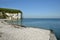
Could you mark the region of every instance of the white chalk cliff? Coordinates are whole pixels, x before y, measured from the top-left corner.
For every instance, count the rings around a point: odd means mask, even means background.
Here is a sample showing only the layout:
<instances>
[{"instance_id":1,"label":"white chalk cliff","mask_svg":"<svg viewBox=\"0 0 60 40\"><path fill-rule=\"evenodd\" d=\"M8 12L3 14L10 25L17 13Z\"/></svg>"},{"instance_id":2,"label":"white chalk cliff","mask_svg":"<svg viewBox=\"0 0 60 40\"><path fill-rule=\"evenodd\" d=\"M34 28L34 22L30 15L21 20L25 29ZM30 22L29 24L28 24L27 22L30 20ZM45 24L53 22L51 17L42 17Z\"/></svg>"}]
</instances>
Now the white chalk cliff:
<instances>
[{"instance_id":1,"label":"white chalk cliff","mask_svg":"<svg viewBox=\"0 0 60 40\"><path fill-rule=\"evenodd\" d=\"M18 13L18 16L17 13L6 13L6 15L10 16L6 18L11 20L12 19L18 19L16 18L20 19L21 17L21 13Z\"/></svg>"}]
</instances>

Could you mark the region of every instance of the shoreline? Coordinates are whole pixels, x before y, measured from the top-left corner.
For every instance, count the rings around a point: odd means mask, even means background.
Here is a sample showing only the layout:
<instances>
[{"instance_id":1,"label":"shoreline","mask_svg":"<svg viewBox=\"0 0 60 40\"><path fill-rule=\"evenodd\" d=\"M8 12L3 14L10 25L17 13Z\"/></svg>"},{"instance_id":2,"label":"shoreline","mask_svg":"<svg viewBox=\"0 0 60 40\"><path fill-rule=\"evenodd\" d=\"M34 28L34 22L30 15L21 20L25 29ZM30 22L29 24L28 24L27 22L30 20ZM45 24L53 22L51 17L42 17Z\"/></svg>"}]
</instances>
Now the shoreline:
<instances>
[{"instance_id":1,"label":"shoreline","mask_svg":"<svg viewBox=\"0 0 60 40\"><path fill-rule=\"evenodd\" d=\"M42 29L36 28L26 27L26 28L15 25L17 26L15 28L14 25L11 25L7 23L4 22L4 20L2 24L1 22L3 21L0 21L0 40L46 40L50 40L50 37L51 31L49 30ZM20 28L17 28L18 27ZM53 35L53 37L54 37L54 36ZM13 38L12 39L12 37L13 37ZM45 39L43 39L43 38L44 38ZM51 39L52 40L53 38ZM55 40L55 37L54 39Z\"/></svg>"}]
</instances>

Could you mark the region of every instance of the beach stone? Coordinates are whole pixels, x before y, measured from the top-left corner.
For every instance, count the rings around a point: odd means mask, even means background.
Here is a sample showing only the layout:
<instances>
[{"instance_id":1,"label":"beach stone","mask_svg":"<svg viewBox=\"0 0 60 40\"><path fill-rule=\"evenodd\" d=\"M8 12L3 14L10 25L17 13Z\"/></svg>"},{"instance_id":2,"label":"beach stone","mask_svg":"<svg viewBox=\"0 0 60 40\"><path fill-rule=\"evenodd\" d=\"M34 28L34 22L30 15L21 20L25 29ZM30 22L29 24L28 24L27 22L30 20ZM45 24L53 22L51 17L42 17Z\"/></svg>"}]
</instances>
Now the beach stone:
<instances>
[{"instance_id":1,"label":"beach stone","mask_svg":"<svg viewBox=\"0 0 60 40\"><path fill-rule=\"evenodd\" d=\"M0 28L0 40L50 40L50 36L51 32L50 30L37 28L25 27L27 28L24 27L16 28L12 25L4 24L6 23L1 23L0 27L1 26L3 28ZM54 38L55 38L55 36L51 37ZM53 34L52 33L52 35L53 35Z\"/></svg>"}]
</instances>

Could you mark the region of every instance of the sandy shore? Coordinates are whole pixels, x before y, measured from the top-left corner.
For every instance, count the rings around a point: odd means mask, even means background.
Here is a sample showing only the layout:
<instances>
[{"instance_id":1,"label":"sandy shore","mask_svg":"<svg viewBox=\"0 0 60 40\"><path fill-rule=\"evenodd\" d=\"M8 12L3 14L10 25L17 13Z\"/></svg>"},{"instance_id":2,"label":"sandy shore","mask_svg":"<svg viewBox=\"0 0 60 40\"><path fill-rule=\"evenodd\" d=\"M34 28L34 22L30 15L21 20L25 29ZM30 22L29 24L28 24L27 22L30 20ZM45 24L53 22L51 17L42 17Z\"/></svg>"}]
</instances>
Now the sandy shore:
<instances>
[{"instance_id":1,"label":"sandy shore","mask_svg":"<svg viewBox=\"0 0 60 40\"><path fill-rule=\"evenodd\" d=\"M1 22L0 20L0 40L49 40L50 38L50 30L41 29L35 28L26 28L22 27L16 28L12 25L10 25L7 23Z\"/></svg>"}]
</instances>

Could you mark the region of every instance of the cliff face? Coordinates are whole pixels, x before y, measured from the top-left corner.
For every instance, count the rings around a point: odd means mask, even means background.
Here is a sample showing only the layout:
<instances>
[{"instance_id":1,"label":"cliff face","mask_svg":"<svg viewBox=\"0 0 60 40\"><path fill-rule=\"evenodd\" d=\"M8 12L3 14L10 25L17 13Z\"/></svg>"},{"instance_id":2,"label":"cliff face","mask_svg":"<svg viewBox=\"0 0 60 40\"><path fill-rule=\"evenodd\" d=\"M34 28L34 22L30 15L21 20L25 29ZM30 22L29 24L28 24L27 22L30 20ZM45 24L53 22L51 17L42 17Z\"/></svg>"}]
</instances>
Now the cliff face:
<instances>
[{"instance_id":1,"label":"cliff face","mask_svg":"<svg viewBox=\"0 0 60 40\"><path fill-rule=\"evenodd\" d=\"M20 19L21 17L21 13L16 14L18 13L6 13L6 15L8 15L7 19L8 19L12 20L11 19L15 20L16 19Z\"/></svg>"},{"instance_id":2,"label":"cliff face","mask_svg":"<svg viewBox=\"0 0 60 40\"><path fill-rule=\"evenodd\" d=\"M7 8L0 8L0 18L3 19L1 18L7 19L5 18L9 19L13 18L11 19L18 19L16 18L20 19L20 14L23 12L20 10ZM18 12L18 16L17 14ZM2 14L2 15L1 16L1 14Z\"/></svg>"},{"instance_id":3,"label":"cliff face","mask_svg":"<svg viewBox=\"0 0 60 40\"><path fill-rule=\"evenodd\" d=\"M0 12L0 19L6 19L8 17L4 12Z\"/></svg>"}]
</instances>

